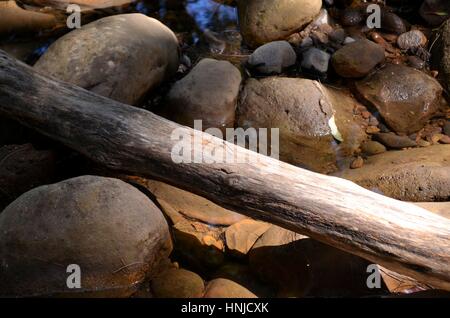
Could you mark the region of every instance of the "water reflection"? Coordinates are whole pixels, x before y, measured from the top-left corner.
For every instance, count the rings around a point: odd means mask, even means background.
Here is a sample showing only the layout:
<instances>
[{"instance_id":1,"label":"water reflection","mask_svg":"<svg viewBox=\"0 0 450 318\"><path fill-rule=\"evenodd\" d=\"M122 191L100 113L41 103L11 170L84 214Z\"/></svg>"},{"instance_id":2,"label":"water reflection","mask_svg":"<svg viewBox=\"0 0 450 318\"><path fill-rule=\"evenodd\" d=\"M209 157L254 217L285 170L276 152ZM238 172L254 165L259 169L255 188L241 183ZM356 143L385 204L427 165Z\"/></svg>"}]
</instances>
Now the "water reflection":
<instances>
[{"instance_id":1,"label":"water reflection","mask_svg":"<svg viewBox=\"0 0 450 318\"><path fill-rule=\"evenodd\" d=\"M104 10L95 10L89 14L82 16L87 19L85 23L110 15L137 12L156 18L164 23L180 36L184 43L188 45L196 44L203 35L205 31L209 30L221 32L225 30L237 30L237 15L236 8L217 3L211 0L141 0L133 3L129 6ZM0 49L14 45L18 46L20 51L24 47L29 50L28 43L37 41L41 42L40 46L35 46L29 52L27 58L21 58L31 64L41 55L45 52L49 45L57 38L70 30L64 29L58 30L57 34L49 32L45 32L33 35L29 34L12 34L7 37L0 38ZM65 26L65 22L66 16L59 13L60 21L60 25Z\"/></svg>"}]
</instances>

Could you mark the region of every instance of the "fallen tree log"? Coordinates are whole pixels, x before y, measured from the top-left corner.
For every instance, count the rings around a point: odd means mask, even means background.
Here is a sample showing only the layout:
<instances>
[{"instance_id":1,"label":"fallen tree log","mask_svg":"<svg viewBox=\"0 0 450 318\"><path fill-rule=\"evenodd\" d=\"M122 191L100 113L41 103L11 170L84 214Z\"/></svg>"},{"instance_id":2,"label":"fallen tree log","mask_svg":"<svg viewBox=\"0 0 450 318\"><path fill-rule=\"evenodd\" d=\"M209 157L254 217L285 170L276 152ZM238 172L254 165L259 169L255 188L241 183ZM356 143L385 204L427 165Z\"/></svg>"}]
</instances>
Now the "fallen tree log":
<instances>
[{"instance_id":1,"label":"fallen tree log","mask_svg":"<svg viewBox=\"0 0 450 318\"><path fill-rule=\"evenodd\" d=\"M307 235L317 240L362 257L397 272L442 289L450 290L450 221L414 205L391 199L364 189L349 181L314 173L250 151L186 127L182 127L147 111L113 101L72 85L42 76L31 68L17 61L0 51L0 114L16 120L64 144L89 158L110 168L136 175L154 177L203 196L224 207L254 218L275 224L290 230ZM171 152L177 141L171 140L172 131L180 128L191 136L203 136L203 156L208 157L212 149L238 153L252 159L250 163L236 164L177 164L172 161Z\"/></svg>"}]
</instances>

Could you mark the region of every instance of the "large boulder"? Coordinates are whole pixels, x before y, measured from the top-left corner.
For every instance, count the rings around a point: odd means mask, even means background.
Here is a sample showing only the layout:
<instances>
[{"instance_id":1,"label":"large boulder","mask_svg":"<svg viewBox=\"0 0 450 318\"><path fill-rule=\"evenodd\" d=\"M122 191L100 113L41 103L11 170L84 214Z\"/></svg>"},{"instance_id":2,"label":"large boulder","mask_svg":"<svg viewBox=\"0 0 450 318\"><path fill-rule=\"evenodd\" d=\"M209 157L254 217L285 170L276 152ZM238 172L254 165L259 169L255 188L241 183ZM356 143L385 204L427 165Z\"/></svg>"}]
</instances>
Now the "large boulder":
<instances>
[{"instance_id":1,"label":"large boulder","mask_svg":"<svg viewBox=\"0 0 450 318\"><path fill-rule=\"evenodd\" d=\"M368 189L400 200L416 202L439 201L450 201L450 145L434 145L434 146L423 148L417 148L401 151L390 151L377 155L369 157L365 162L362 168L354 170L347 169L335 175L352 181Z\"/></svg>"},{"instance_id":2,"label":"large boulder","mask_svg":"<svg viewBox=\"0 0 450 318\"><path fill-rule=\"evenodd\" d=\"M363 80L355 83L357 94L363 101L376 108L387 124L396 132L410 134L419 131L426 123L439 109L443 90L438 81L431 77L420 71L406 66L390 64L382 69L370 75Z\"/></svg>"},{"instance_id":3,"label":"large boulder","mask_svg":"<svg viewBox=\"0 0 450 318\"><path fill-rule=\"evenodd\" d=\"M46 53L38 60L34 67L42 73L82 87L99 94L121 102L134 105L143 99L146 94L177 71L179 63L178 41L174 33L159 21L141 14L122 14L104 18L88 24L63 36L50 46Z\"/></svg>"},{"instance_id":4,"label":"large boulder","mask_svg":"<svg viewBox=\"0 0 450 318\"><path fill-rule=\"evenodd\" d=\"M187 76L175 83L168 94L167 103L167 113L169 118L183 125L194 127L194 120L202 120L203 129L214 128L225 129L234 127L236 105L238 97L241 81L241 75L238 69L229 62L205 58L196 65Z\"/></svg>"},{"instance_id":5,"label":"large boulder","mask_svg":"<svg viewBox=\"0 0 450 318\"><path fill-rule=\"evenodd\" d=\"M245 1L238 1L238 9L240 29L244 40L250 47L256 47L272 41L284 39L295 32L300 30L307 24L313 20L315 16L319 14L322 4L322 0L247 0Z\"/></svg>"},{"instance_id":6,"label":"large boulder","mask_svg":"<svg viewBox=\"0 0 450 318\"><path fill-rule=\"evenodd\" d=\"M38 187L24 194L6 208L0 216L0 295L13 296L59 296L68 295L125 297L130 295L138 284L146 278L152 278L167 259L172 247L167 223L161 211L142 193L132 186L117 179L89 176L83 176L47 186ZM81 276L81 288L69 289L67 283L70 273L65 272L70 264L79 265Z\"/></svg>"},{"instance_id":7,"label":"large boulder","mask_svg":"<svg viewBox=\"0 0 450 318\"><path fill-rule=\"evenodd\" d=\"M261 80L249 79L244 87L238 109L238 127L246 128L279 128L280 138L280 159L315 171L326 173L337 170L338 160L352 155L359 148L361 143L366 137L361 118L353 114L354 109L361 106L344 90L337 90L326 87L315 81L297 78L269 77Z\"/></svg>"}]
</instances>

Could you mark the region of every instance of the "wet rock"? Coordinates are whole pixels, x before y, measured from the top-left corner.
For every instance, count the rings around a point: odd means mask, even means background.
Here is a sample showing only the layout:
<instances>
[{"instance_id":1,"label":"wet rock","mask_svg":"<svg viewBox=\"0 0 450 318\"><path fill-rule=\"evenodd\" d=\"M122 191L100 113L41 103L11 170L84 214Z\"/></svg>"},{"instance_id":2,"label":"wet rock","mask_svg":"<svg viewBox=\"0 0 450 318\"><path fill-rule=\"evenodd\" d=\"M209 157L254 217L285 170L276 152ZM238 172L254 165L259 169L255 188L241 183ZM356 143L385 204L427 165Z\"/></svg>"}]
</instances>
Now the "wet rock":
<instances>
[{"instance_id":1,"label":"wet rock","mask_svg":"<svg viewBox=\"0 0 450 318\"><path fill-rule=\"evenodd\" d=\"M45 150L37 150L30 144L22 145L11 145L0 147L0 212L10 203L22 194L38 186L53 182L56 178L56 156L53 151Z\"/></svg>"},{"instance_id":2,"label":"wet rock","mask_svg":"<svg viewBox=\"0 0 450 318\"><path fill-rule=\"evenodd\" d=\"M446 135L442 135L439 139L439 142L443 144L450 144L450 136Z\"/></svg>"},{"instance_id":3,"label":"wet rock","mask_svg":"<svg viewBox=\"0 0 450 318\"><path fill-rule=\"evenodd\" d=\"M355 84L359 98L375 107L388 125L396 132L410 134L419 131L439 108L442 92L442 87L435 79L415 69L406 66L389 64L389 65Z\"/></svg>"},{"instance_id":4,"label":"wet rock","mask_svg":"<svg viewBox=\"0 0 450 318\"><path fill-rule=\"evenodd\" d=\"M364 143L363 143L361 147L362 151L367 155L374 155L386 152L386 147L382 144L378 142L374 141L368 141Z\"/></svg>"},{"instance_id":5,"label":"wet rock","mask_svg":"<svg viewBox=\"0 0 450 318\"><path fill-rule=\"evenodd\" d=\"M319 14L322 4L322 0L280 0L276 1L268 0L249 0L238 2L238 9L240 29L244 40L250 47L257 47L266 43L273 41L285 39L290 35L299 30L307 24L312 21L315 16Z\"/></svg>"},{"instance_id":6,"label":"wet rock","mask_svg":"<svg viewBox=\"0 0 450 318\"><path fill-rule=\"evenodd\" d=\"M191 71L188 75L176 83L171 89L167 98L167 113L170 119L180 124L192 127L194 126L194 120L203 120L203 129L212 128L218 128L222 129L234 127L235 113L236 106L241 80L241 75L238 69L230 63L226 61L220 61L208 58L200 61Z\"/></svg>"},{"instance_id":7,"label":"wet rock","mask_svg":"<svg viewBox=\"0 0 450 318\"><path fill-rule=\"evenodd\" d=\"M281 73L284 69L293 65L296 63L296 59L297 57L295 52L291 46L287 41L275 41L266 44L262 46L255 50L251 56L249 57L248 64L253 68L259 72L265 74L277 74Z\"/></svg>"},{"instance_id":8,"label":"wet rock","mask_svg":"<svg viewBox=\"0 0 450 318\"><path fill-rule=\"evenodd\" d=\"M439 26L448 19L448 14L450 11L450 3L446 0L424 0L422 5L420 8L419 12L422 18L430 25L435 27ZM440 15L435 12L447 12L447 14Z\"/></svg>"},{"instance_id":9,"label":"wet rock","mask_svg":"<svg viewBox=\"0 0 450 318\"><path fill-rule=\"evenodd\" d=\"M225 249L224 244L221 238L223 235L223 229L200 222L187 220L184 220L173 225L172 230L175 244L174 247L174 251L180 260L188 264L198 272L208 270L215 269L221 266L225 259Z\"/></svg>"},{"instance_id":10,"label":"wet rock","mask_svg":"<svg viewBox=\"0 0 450 318\"><path fill-rule=\"evenodd\" d=\"M238 109L238 127L246 128L279 128L280 140L280 159L312 170L326 173L337 169L337 161L344 157L351 156L359 147L361 143L366 137L365 132L361 127L363 119L353 115L353 109L359 105L345 90L337 90L325 87L315 81L297 78L270 77L261 80L249 79L244 87Z\"/></svg>"},{"instance_id":11,"label":"wet rock","mask_svg":"<svg viewBox=\"0 0 450 318\"><path fill-rule=\"evenodd\" d=\"M227 279L220 278L210 281L207 286L204 297L205 298L258 298L253 293L237 283Z\"/></svg>"},{"instance_id":12,"label":"wet rock","mask_svg":"<svg viewBox=\"0 0 450 318\"><path fill-rule=\"evenodd\" d=\"M243 220L227 228L225 232L226 244L229 251L233 254L239 256L245 256L255 243L258 239L270 226L270 224L258 221L250 220Z\"/></svg>"},{"instance_id":13,"label":"wet rock","mask_svg":"<svg viewBox=\"0 0 450 318\"><path fill-rule=\"evenodd\" d=\"M328 53L313 47L303 52L301 65L302 69L310 73L315 74L326 74L328 70L329 65L329 61L331 57Z\"/></svg>"},{"instance_id":14,"label":"wet rock","mask_svg":"<svg viewBox=\"0 0 450 318\"><path fill-rule=\"evenodd\" d=\"M424 148L417 148L401 151L390 151L377 155L368 157L363 168L355 170L349 169L335 175L352 181L368 189L399 200L416 202L437 201L448 201L450 197L450 169L448 169L450 154L450 145L436 145Z\"/></svg>"},{"instance_id":15,"label":"wet rock","mask_svg":"<svg viewBox=\"0 0 450 318\"><path fill-rule=\"evenodd\" d=\"M186 217L192 219L208 224L215 225L229 226L247 218L245 216L223 208L208 200L202 197L161 182L147 179L143 180L141 178L140 183L142 184L153 194L164 209L169 206L172 209Z\"/></svg>"},{"instance_id":16,"label":"wet rock","mask_svg":"<svg viewBox=\"0 0 450 318\"><path fill-rule=\"evenodd\" d=\"M374 139L375 139L380 142L384 145L390 148L395 149L400 149L417 146L417 143L413 140L412 140L407 136L400 136L393 133L381 133L374 135Z\"/></svg>"},{"instance_id":17,"label":"wet rock","mask_svg":"<svg viewBox=\"0 0 450 318\"><path fill-rule=\"evenodd\" d=\"M271 284L276 288L278 297L328 296L333 295L349 296L353 294L359 295L368 293L366 282L367 276L366 271L367 265L366 261L333 248L314 241L304 236L273 225L261 237L253 247L249 254L250 267L264 281Z\"/></svg>"},{"instance_id":18,"label":"wet rock","mask_svg":"<svg viewBox=\"0 0 450 318\"><path fill-rule=\"evenodd\" d=\"M399 48L406 51L425 46L427 42L427 39L425 35L419 30L411 30L411 31L404 33L399 36L397 40L397 44Z\"/></svg>"},{"instance_id":19,"label":"wet rock","mask_svg":"<svg viewBox=\"0 0 450 318\"><path fill-rule=\"evenodd\" d=\"M28 9L28 10L22 8L17 5L16 1L0 1L0 35L6 35L16 33L36 33L45 30L50 30L56 26L57 20L54 15Z\"/></svg>"},{"instance_id":20,"label":"wet rock","mask_svg":"<svg viewBox=\"0 0 450 318\"><path fill-rule=\"evenodd\" d=\"M203 280L200 276L193 272L182 269L170 269L165 271L152 280L151 285L151 290L155 298L197 298L202 297L205 288Z\"/></svg>"},{"instance_id":21,"label":"wet rock","mask_svg":"<svg viewBox=\"0 0 450 318\"><path fill-rule=\"evenodd\" d=\"M133 105L140 102L145 95L176 72L179 64L178 47L178 40L171 30L158 21L141 14L122 14L104 18L88 24L63 36L51 45L47 51L35 64L35 69L44 74L53 76L59 79L88 89L96 93L124 103Z\"/></svg>"},{"instance_id":22,"label":"wet rock","mask_svg":"<svg viewBox=\"0 0 450 318\"><path fill-rule=\"evenodd\" d=\"M404 33L407 32L408 27L405 21L397 15L395 13L383 10L382 9L381 18L381 28L385 31L399 35Z\"/></svg>"},{"instance_id":23,"label":"wet rock","mask_svg":"<svg viewBox=\"0 0 450 318\"><path fill-rule=\"evenodd\" d=\"M142 193L135 188L117 179L89 176L83 176L47 186L38 187L24 194L6 208L0 215L0 257L2 261L0 265L0 295L18 296L81 295L85 297L93 296L126 297L135 291L135 287L147 277L152 279L160 269L160 265L167 261L172 246L167 224L161 211ZM79 264L82 274L81 289L69 289L66 284L67 277L66 267L71 264Z\"/></svg>"},{"instance_id":24,"label":"wet rock","mask_svg":"<svg viewBox=\"0 0 450 318\"><path fill-rule=\"evenodd\" d=\"M332 58L332 64L337 74L343 77L350 78L356 78L366 76L377 65L381 63L385 60L384 48L374 42L367 40L359 40L346 45L342 48L335 52Z\"/></svg>"}]
</instances>

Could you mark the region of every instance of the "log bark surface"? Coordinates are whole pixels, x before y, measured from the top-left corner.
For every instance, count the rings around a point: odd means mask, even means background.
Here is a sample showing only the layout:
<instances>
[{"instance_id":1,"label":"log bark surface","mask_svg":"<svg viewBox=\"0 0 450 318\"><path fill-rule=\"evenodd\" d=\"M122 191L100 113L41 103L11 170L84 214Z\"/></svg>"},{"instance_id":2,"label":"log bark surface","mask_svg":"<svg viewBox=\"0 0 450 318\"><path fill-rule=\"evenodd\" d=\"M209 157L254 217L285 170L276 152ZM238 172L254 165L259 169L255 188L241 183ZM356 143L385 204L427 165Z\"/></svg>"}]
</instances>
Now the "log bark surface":
<instances>
[{"instance_id":1,"label":"log bark surface","mask_svg":"<svg viewBox=\"0 0 450 318\"><path fill-rule=\"evenodd\" d=\"M237 164L175 164L171 156L172 147L179 141L170 140L173 130L182 127L152 113L102 97L75 86L42 76L29 67L11 58L0 50L0 114L16 120L60 142L109 168L141 176L154 177L203 196L224 207L257 219L272 223L357 255L397 272L446 290L450 290L450 221L414 205L394 200L364 189L349 181L315 173L258 154L183 126L186 134L206 137L203 141L205 158L212 149L237 152L253 159L253 163Z\"/></svg>"}]
</instances>

